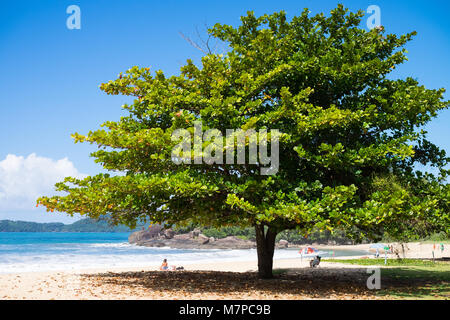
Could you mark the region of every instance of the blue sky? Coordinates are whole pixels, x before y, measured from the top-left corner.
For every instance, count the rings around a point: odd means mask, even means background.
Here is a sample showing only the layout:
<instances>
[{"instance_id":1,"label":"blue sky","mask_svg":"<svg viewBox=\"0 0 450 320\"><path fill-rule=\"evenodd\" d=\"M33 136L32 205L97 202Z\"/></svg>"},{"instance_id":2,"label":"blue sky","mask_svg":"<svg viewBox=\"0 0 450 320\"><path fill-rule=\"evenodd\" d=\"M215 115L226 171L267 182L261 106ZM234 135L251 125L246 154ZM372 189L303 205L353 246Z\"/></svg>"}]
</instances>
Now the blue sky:
<instances>
[{"instance_id":1,"label":"blue sky","mask_svg":"<svg viewBox=\"0 0 450 320\"><path fill-rule=\"evenodd\" d=\"M199 59L201 53L192 47L179 35L180 31L188 35L195 35L195 29L218 22L236 25L247 10L254 10L257 15L283 10L290 16L298 14L307 6L313 13L329 11L341 2L352 10L365 9L370 5L378 5L381 10L381 22L389 33L400 34L416 30L419 35L407 45L409 61L396 70L392 77L413 76L429 88L450 88L450 65L448 57L450 50L450 3L446 1L343 1L260 1L107 1L103 0L71 1L3 1L0 13L0 122L0 165L2 160L5 168L20 170L20 178L12 173L0 175L0 219L68 222L73 220L62 214L49 214L28 205L29 200L14 194L1 197L3 181L3 192L16 188L30 194L49 191L50 185L35 185L43 181L36 173L36 162L44 167L41 172L52 171L56 179L68 172L72 174L94 174L101 169L89 156L93 146L74 144L69 134L76 132L85 133L96 128L106 120L117 120L122 114L121 105L129 100L124 97L110 97L98 90L100 83L116 78L119 73L135 65L161 69L168 75L178 73L179 67L189 58ZM450 152L450 109L441 113L427 128L431 140ZM66 7L75 4L81 8L81 30L69 30L66 26ZM2 179L17 179L6 183Z\"/></svg>"}]
</instances>

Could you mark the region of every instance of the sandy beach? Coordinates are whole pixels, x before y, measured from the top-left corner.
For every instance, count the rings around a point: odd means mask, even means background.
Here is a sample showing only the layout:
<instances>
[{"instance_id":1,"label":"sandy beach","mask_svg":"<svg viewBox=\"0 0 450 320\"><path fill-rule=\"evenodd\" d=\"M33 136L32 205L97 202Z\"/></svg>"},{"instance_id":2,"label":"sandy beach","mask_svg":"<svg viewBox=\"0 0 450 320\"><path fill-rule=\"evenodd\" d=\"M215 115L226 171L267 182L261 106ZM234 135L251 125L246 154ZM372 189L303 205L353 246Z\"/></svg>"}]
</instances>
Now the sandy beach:
<instances>
[{"instance_id":1,"label":"sandy beach","mask_svg":"<svg viewBox=\"0 0 450 320\"><path fill-rule=\"evenodd\" d=\"M60 299L228 299L361 299L374 299L373 293L366 288L367 268L353 265L325 262L321 262L320 268L312 269L308 267L309 259L284 259L274 260L274 269L284 269L283 275L273 280L260 280L256 278L257 261L220 262L201 264L184 264L185 271L161 272L157 267L135 268L106 268L102 269L52 272L37 272L0 274L0 299L43 299L47 300ZM433 244L407 243L406 258L432 258ZM366 250L370 245L355 245L353 246L317 246L323 250L343 249L354 250ZM442 253L436 249L435 257L450 256L449 247ZM176 260L168 263L176 264Z\"/></svg>"}]
</instances>

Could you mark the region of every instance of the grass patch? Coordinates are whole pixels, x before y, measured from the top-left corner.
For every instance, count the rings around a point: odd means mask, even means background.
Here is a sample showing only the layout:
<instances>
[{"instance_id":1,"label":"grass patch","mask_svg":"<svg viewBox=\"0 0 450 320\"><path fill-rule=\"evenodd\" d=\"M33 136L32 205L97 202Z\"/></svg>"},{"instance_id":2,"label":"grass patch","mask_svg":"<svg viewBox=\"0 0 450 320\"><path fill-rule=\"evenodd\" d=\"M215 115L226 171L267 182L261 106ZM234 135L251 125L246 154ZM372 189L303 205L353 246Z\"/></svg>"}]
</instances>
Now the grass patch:
<instances>
[{"instance_id":1,"label":"grass patch","mask_svg":"<svg viewBox=\"0 0 450 320\"><path fill-rule=\"evenodd\" d=\"M448 283L431 283L415 287L396 288L384 289L377 292L376 295L383 298L391 300L450 300L450 289Z\"/></svg>"},{"instance_id":2,"label":"grass patch","mask_svg":"<svg viewBox=\"0 0 450 320\"><path fill-rule=\"evenodd\" d=\"M384 259L357 259L343 260L345 259L324 260L330 262L335 262L366 266L381 266L381 290L377 291L375 295L388 299L450 299L450 263L448 262L417 259L387 259L387 266L390 268L384 268Z\"/></svg>"},{"instance_id":3,"label":"grass patch","mask_svg":"<svg viewBox=\"0 0 450 320\"><path fill-rule=\"evenodd\" d=\"M419 281L436 280L445 281L450 283L450 264L441 263L431 267L421 266L396 267L394 268L383 268L381 272L382 276L385 276L392 279Z\"/></svg>"},{"instance_id":4,"label":"grass patch","mask_svg":"<svg viewBox=\"0 0 450 320\"><path fill-rule=\"evenodd\" d=\"M392 268L385 268L381 269L382 289L376 294L384 298L397 299L424 299L428 300L441 299L450 299L450 264L441 263L431 267L421 266L396 267ZM387 283L387 288L383 289L383 281Z\"/></svg>"},{"instance_id":5,"label":"grass patch","mask_svg":"<svg viewBox=\"0 0 450 320\"><path fill-rule=\"evenodd\" d=\"M432 260L418 259L387 259L386 264L384 258L372 259L323 259L322 261L338 263L342 263L356 265L361 265L365 266L368 265L373 266L377 265L382 266L424 266L429 267L446 266L450 269L450 263L446 262L437 261L433 262Z\"/></svg>"}]
</instances>

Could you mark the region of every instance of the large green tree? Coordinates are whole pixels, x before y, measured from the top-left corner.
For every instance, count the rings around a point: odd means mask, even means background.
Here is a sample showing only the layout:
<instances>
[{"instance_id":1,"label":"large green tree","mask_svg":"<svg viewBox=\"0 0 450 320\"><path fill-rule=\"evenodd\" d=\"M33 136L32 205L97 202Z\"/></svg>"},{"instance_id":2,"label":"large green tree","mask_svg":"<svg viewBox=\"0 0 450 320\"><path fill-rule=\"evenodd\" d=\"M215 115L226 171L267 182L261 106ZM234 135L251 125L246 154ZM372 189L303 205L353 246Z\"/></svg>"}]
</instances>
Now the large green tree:
<instances>
[{"instance_id":1,"label":"large green tree","mask_svg":"<svg viewBox=\"0 0 450 320\"><path fill-rule=\"evenodd\" d=\"M109 213L113 223L122 223L132 226L140 219L170 225L190 222L215 226L254 226L256 230L259 276L266 278L271 277L275 238L281 230L296 229L306 235L313 230L341 228L355 237L362 235L377 239L384 231L394 235L422 231L449 230L449 189L444 168L449 160L445 153L426 139L426 132L419 129L450 104L443 97L444 89L428 90L412 78L393 80L387 76L406 59L404 46L416 33L399 36L385 33L383 26L368 31L361 27L362 12L351 13L341 5L326 16L322 14L311 16L307 10L289 20L284 12L257 17L251 12L242 17L239 27L217 24L208 31L214 37L226 43L229 48L225 54L207 54L198 65L188 59L178 75L168 77L161 71L152 72L147 68L134 67L100 87L106 94L135 96L133 104L122 106L129 114L116 122L104 122L103 128L84 135L74 134L75 141L96 144L99 149L91 155L108 170L126 173L121 175L98 174L81 180L69 177L55 186L58 191L66 192L65 196L43 197L37 200L49 210L84 214L93 218ZM179 142L171 138L176 129L185 128L192 131L193 121L201 121L204 130L214 128L225 134L227 129L278 129L281 133L279 144L279 169L275 175L260 175L261 164L174 164L172 150ZM436 166L441 175L421 175L415 171L416 164Z\"/></svg>"}]
</instances>

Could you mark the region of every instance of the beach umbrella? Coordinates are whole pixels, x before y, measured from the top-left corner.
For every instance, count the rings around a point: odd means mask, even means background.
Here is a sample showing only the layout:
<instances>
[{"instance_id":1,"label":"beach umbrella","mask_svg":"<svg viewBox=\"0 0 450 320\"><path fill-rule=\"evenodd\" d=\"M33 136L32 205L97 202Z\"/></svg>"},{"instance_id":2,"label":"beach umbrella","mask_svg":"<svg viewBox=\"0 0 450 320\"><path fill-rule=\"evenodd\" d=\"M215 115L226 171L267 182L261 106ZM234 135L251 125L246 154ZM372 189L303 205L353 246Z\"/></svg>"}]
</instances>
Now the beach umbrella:
<instances>
[{"instance_id":1,"label":"beach umbrella","mask_svg":"<svg viewBox=\"0 0 450 320\"><path fill-rule=\"evenodd\" d=\"M381 253L384 253L385 257L384 262L385 266L387 263L387 253L391 252L390 251L390 247L382 243L376 243L378 244L373 244L369 247L369 251Z\"/></svg>"},{"instance_id":2,"label":"beach umbrella","mask_svg":"<svg viewBox=\"0 0 450 320\"><path fill-rule=\"evenodd\" d=\"M390 247L385 244L381 243L378 243L370 245L369 250L370 251L374 252L378 250L378 252L386 252L390 251Z\"/></svg>"},{"instance_id":3,"label":"beach umbrella","mask_svg":"<svg viewBox=\"0 0 450 320\"><path fill-rule=\"evenodd\" d=\"M303 248L299 250L299 254L301 255L301 259L303 259L303 256L307 257L311 257L317 255L318 255L319 251L315 248L309 246L304 248Z\"/></svg>"},{"instance_id":4,"label":"beach umbrella","mask_svg":"<svg viewBox=\"0 0 450 320\"><path fill-rule=\"evenodd\" d=\"M302 255L305 255L317 253L319 252L316 248L308 246L308 247L303 248L298 252Z\"/></svg>"}]
</instances>

